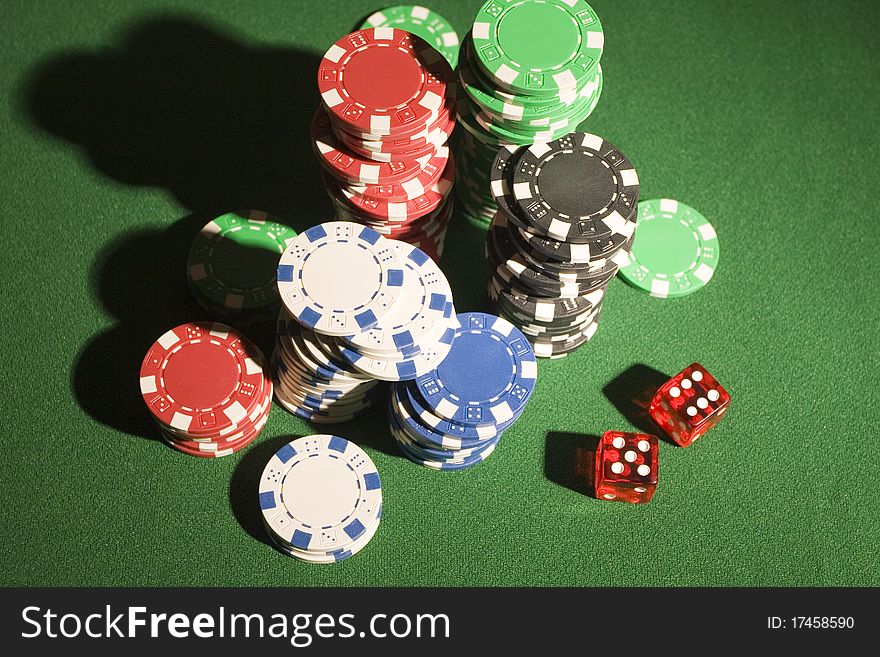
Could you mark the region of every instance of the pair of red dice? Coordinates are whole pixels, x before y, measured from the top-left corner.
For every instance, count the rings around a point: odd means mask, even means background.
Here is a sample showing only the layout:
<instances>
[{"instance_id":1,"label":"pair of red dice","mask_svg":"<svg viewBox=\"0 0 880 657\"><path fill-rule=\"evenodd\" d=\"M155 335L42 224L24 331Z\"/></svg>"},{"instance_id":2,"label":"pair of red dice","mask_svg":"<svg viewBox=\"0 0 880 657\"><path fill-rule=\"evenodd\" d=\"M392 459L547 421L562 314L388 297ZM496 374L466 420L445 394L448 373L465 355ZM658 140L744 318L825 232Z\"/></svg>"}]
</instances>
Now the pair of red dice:
<instances>
[{"instance_id":1,"label":"pair of red dice","mask_svg":"<svg viewBox=\"0 0 880 657\"><path fill-rule=\"evenodd\" d=\"M679 445L685 448L718 423L727 410L730 400L728 393L707 370L697 363L693 363L660 387L651 401L648 410L651 418ZM658 438L649 434L608 431L603 436L597 448L595 470L595 492L597 498L635 503L648 503L655 492L658 479Z\"/></svg>"}]
</instances>

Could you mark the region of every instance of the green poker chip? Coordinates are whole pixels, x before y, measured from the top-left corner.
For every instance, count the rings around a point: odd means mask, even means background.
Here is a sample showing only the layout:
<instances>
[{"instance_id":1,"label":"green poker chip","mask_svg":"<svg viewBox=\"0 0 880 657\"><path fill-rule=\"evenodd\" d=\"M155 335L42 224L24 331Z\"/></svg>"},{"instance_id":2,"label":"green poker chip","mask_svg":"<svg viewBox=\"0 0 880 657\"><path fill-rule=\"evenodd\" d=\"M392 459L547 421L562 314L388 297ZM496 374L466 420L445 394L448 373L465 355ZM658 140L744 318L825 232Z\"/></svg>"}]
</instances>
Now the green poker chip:
<instances>
[{"instance_id":1,"label":"green poker chip","mask_svg":"<svg viewBox=\"0 0 880 657\"><path fill-rule=\"evenodd\" d=\"M224 214L208 222L194 239L187 260L187 278L191 289L203 307L216 310L223 315L257 311L277 306L280 302L276 281L276 273L279 260L287 245L298 233L266 212L246 211Z\"/></svg>"},{"instance_id":2,"label":"green poker chip","mask_svg":"<svg viewBox=\"0 0 880 657\"><path fill-rule=\"evenodd\" d=\"M496 85L513 93L534 96L553 96L582 87L594 74L604 47L604 36L601 24L594 10L583 0L489 0L479 9L472 28L473 47L478 64Z\"/></svg>"},{"instance_id":3,"label":"green poker chip","mask_svg":"<svg viewBox=\"0 0 880 657\"><path fill-rule=\"evenodd\" d=\"M681 202L669 199L641 201L638 205L638 224L628 264L619 270L619 275L629 284L658 298L681 297L699 290L711 280L717 266L720 253L718 238L712 225L701 213Z\"/></svg>"},{"instance_id":4,"label":"green poker chip","mask_svg":"<svg viewBox=\"0 0 880 657\"><path fill-rule=\"evenodd\" d=\"M550 141L561 137L570 132L577 130L578 126L591 115L597 105L601 91L601 78L594 94L581 100L570 107L566 113L546 121L546 125L536 121L531 125L526 123L502 119L483 112L476 114L476 119L483 129L504 140L516 143L528 143L536 141Z\"/></svg>"},{"instance_id":5,"label":"green poker chip","mask_svg":"<svg viewBox=\"0 0 880 657\"><path fill-rule=\"evenodd\" d=\"M458 35L449 21L442 16L422 6L400 5L382 9L370 15L358 29L389 27L405 30L422 38L439 51L454 69L458 61L460 44Z\"/></svg>"},{"instance_id":6,"label":"green poker chip","mask_svg":"<svg viewBox=\"0 0 880 657\"><path fill-rule=\"evenodd\" d=\"M471 39L467 36L462 49L465 54L460 63L459 74L461 86L470 100L485 113L510 121L528 124L546 118L555 119L572 112L572 107L601 92L603 78L601 64L597 66L592 78L578 90L574 90L565 95L548 97L536 97L507 93L495 87L481 75L479 68L471 64L474 58Z\"/></svg>"}]
</instances>

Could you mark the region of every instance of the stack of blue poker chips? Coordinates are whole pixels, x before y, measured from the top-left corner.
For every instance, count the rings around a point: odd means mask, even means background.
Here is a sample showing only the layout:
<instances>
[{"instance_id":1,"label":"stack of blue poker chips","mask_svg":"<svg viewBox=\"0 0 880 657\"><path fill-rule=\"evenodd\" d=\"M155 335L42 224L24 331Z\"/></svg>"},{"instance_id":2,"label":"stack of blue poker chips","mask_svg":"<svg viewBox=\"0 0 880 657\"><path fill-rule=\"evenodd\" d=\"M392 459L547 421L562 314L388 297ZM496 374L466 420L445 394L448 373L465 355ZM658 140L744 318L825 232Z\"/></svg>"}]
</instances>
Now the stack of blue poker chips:
<instances>
[{"instance_id":1,"label":"stack of blue poker chips","mask_svg":"<svg viewBox=\"0 0 880 657\"><path fill-rule=\"evenodd\" d=\"M455 332L449 354L435 369L412 380L398 382L392 385L388 408L392 436L403 454L411 460L426 467L441 470L466 469L483 461L494 452L503 433L520 417L535 387L537 372L535 355L526 336L506 320L487 313L472 312L457 314L459 327Z\"/></svg>"}]
</instances>

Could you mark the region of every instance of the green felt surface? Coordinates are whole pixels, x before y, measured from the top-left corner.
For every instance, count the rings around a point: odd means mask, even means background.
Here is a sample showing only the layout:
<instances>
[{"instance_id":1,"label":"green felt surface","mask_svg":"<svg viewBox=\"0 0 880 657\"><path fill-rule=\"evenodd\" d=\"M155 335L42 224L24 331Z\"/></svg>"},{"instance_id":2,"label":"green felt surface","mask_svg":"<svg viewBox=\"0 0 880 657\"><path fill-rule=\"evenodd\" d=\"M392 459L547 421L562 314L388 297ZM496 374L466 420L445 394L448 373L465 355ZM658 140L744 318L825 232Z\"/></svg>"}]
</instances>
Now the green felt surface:
<instances>
[{"instance_id":1,"label":"green felt surface","mask_svg":"<svg viewBox=\"0 0 880 657\"><path fill-rule=\"evenodd\" d=\"M3 303L2 584L63 585L878 585L877 427L878 222L875 200L879 9L868 2L595 0L606 34L604 95L586 127L616 143L638 166L644 198L675 197L701 210L717 228L723 255L710 286L686 298L663 302L614 280L599 332L590 344L566 360L541 363L537 390L525 413L487 463L461 473L435 473L398 456L379 410L334 431L367 447L383 477L386 514L376 538L360 556L333 567L313 567L284 557L264 544L256 503L258 473L285 436L310 433L309 425L274 407L262 438L244 454L212 462L183 456L158 442L137 393L137 367L151 340L181 321L203 317L187 294L182 264L191 238L210 215L240 207L265 208L300 228L330 217L308 138L308 120L317 102L314 75L320 53L377 6L371 1L63 2L7 0L0 7L3 37L0 187L5 208L2 259ZM691 448L661 443L661 484L653 501L644 507L598 501L583 494L574 466L592 434L639 425L626 398L653 379L649 367L670 376L698 359L728 388L734 400L725 420ZM482 232L457 216L443 258L461 311L484 307ZM478 3L448 1L430 3L464 33ZM254 335L268 348L271 334Z\"/></svg>"}]
</instances>

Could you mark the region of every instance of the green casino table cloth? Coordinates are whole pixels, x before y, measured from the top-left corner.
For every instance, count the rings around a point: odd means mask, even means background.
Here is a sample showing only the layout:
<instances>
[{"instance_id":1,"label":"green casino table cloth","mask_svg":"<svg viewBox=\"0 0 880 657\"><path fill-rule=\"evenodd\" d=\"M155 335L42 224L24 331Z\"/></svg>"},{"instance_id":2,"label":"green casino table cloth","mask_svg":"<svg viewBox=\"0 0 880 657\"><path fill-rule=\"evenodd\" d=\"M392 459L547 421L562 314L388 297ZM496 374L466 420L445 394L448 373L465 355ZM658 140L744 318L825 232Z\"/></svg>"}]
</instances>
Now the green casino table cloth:
<instances>
[{"instance_id":1,"label":"green casino table cloth","mask_svg":"<svg viewBox=\"0 0 880 657\"><path fill-rule=\"evenodd\" d=\"M583 127L620 145L640 172L642 198L671 197L700 209L716 228L724 253L707 288L680 299L656 300L616 279L609 288L602 324L592 342L564 360L540 362L537 388L525 412L486 462L462 472L432 472L401 457L391 438L382 405L332 430L367 450L382 476L385 509L380 531L360 555L334 566L314 566L288 558L268 546L255 495L263 465L290 437L323 431L275 406L261 437L245 452L214 461L191 458L162 444L138 394L137 366L150 343L171 326L204 317L187 290L183 266L191 239L208 218L230 209L259 207L301 229L332 217L309 141L308 122L318 102L314 71L325 48L378 6L369 0L210 2L100 0L70 3L11 0L2 3L2 197L7 208L1 269L4 283L2 481L3 585L371 586L656 585L727 586L878 585L877 552L880 524L876 502L878 398L876 374L878 231L872 188L879 160L871 135L876 109L878 7L864 2L594 1L606 34L604 95ZM605 429L636 430L642 421L629 400L695 360L706 366L732 394L731 412L698 443L685 449L661 440L660 486L650 505L605 503L586 494L582 455ZM484 229L459 213L453 218L442 262L460 311L485 310ZM464 35L480 3L437 0L429 3ZM268 352L272 342L272 323L248 333Z\"/></svg>"}]
</instances>

